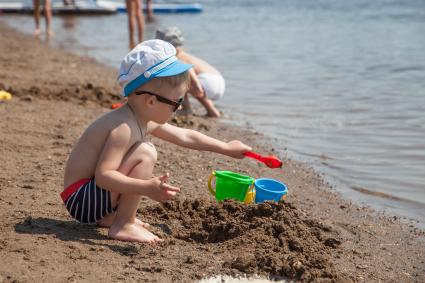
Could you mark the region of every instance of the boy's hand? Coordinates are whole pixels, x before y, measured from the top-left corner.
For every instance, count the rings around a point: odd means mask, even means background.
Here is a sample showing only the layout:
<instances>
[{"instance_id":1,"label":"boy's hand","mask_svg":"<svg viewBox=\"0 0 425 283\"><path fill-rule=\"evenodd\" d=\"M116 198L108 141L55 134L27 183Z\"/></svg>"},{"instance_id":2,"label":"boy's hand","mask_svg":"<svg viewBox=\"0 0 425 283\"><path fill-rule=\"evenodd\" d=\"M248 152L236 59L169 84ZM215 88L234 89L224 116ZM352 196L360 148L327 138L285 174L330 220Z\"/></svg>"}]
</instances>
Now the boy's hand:
<instances>
[{"instance_id":1,"label":"boy's hand","mask_svg":"<svg viewBox=\"0 0 425 283\"><path fill-rule=\"evenodd\" d=\"M230 156L231 157L241 159L245 157L244 154L245 152L253 150L252 149L252 148L237 140L234 140L227 143L226 151L226 155Z\"/></svg>"},{"instance_id":2,"label":"boy's hand","mask_svg":"<svg viewBox=\"0 0 425 283\"><path fill-rule=\"evenodd\" d=\"M172 186L166 183L168 179L169 175L167 172L165 175L151 179L153 183L152 188L153 186L153 188L152 192L148 195L150 198L154 200L162 203L167 201L173 198L176 194L180 192L180 188Z\"/></svg>"}]
</instances>

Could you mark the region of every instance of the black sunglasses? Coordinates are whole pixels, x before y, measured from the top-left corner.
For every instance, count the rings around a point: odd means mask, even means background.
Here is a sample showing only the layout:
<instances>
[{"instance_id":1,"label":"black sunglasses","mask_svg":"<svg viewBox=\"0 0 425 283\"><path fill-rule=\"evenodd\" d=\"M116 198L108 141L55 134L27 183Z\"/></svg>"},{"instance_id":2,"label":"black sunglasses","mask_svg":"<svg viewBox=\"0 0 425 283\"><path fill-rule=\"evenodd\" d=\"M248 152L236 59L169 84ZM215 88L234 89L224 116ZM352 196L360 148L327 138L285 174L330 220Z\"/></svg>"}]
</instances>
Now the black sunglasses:
<instances>
[{"instance_id":1,"label":"black sunglasses","mask_svg":"<svg viewBox=\"0 0 425 283\"><path fill-rule=\"evenodd\" d=\"M145 91L134 91L135 95L149 94L150 95L155 96L158 101L166 104L174 106L173 112L176 112L183 103L184 99L184 97L180 98L177 102L166 98L164 97L151 92Z\"/></svg>"}]
</instances>

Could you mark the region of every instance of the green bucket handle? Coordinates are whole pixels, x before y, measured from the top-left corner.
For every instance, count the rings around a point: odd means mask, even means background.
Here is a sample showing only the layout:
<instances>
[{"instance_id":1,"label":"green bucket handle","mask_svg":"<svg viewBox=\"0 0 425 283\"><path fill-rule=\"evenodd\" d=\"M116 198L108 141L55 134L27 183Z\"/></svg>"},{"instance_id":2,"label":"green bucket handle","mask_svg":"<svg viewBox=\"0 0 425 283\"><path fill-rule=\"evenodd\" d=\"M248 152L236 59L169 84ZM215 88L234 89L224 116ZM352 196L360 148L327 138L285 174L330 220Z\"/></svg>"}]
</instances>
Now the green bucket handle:
<instances>
[{"instance_id":1,"label":"green bucket handle","mask_svg":"<svg viewBox=\"0 0 425 283\"><path fill-rule=\"evenodd\" d=\"M208 182L208 188L211 194L214 196L216 195L215 186L213 190L212 185L212 181L215 176L216 176L215 172L216 174L215 170L210 176Z\"/></svg>"}]
</instances>

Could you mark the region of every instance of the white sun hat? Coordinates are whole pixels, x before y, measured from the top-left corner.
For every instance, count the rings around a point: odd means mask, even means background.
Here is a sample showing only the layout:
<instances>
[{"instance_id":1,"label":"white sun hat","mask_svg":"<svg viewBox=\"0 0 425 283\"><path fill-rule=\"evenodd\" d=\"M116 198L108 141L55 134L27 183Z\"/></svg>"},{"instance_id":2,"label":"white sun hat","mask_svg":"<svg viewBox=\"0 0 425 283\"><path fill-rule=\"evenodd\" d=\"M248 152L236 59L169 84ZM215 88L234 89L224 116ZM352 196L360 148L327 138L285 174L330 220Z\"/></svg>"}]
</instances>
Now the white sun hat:
<instances>
[{"instance_id":1,"label":"white sun hat","mask_svg":"<svg viewBox=\"0 0 425 283\"><path fill-rule=\"evenodd\" d=\"M126 55L122 61L119 72L118 81L119 85L123 88L122 95L126 97L141 86L156 77L165 77L178 75L190 69L192 65L183 63L177 59L175 46L165 41L157 39L145 41L139 44Z\"/></svg>"}]
</instances>

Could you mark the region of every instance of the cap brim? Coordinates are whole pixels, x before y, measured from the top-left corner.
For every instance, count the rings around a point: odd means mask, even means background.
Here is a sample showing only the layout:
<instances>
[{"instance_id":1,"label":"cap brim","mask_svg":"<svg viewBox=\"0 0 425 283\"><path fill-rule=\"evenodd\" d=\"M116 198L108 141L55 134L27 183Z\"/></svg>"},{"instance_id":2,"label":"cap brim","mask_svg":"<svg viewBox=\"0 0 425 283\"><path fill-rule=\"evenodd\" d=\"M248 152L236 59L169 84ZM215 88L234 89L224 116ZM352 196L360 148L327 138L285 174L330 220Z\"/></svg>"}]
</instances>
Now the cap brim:
<instances>
[{"instance_id":1,"label":"cap brim","mask_svg":"<svg viewBox=\"0 0 425 283\"><path fill-rule=\"evenodd\" d=\"M181 61L177 60L163 69L161 70L156 74L155 73L155 77L163 77L174 76L182 73L188 70L194 66L190 64L187 64L181 62Z\"/></svg>"}]
</instances>

